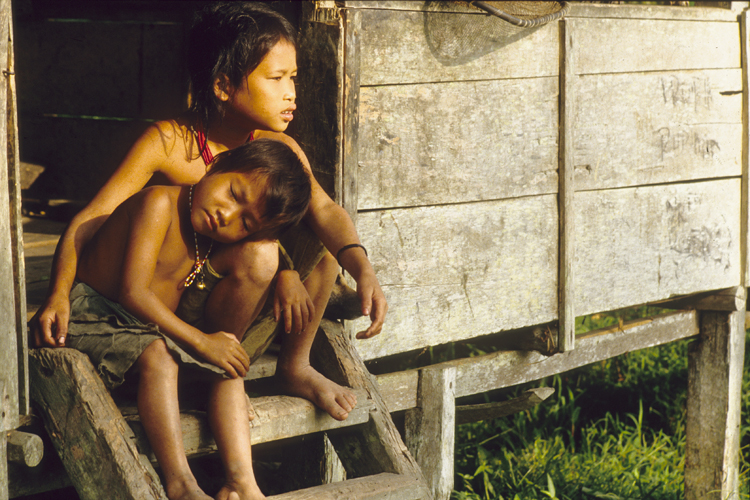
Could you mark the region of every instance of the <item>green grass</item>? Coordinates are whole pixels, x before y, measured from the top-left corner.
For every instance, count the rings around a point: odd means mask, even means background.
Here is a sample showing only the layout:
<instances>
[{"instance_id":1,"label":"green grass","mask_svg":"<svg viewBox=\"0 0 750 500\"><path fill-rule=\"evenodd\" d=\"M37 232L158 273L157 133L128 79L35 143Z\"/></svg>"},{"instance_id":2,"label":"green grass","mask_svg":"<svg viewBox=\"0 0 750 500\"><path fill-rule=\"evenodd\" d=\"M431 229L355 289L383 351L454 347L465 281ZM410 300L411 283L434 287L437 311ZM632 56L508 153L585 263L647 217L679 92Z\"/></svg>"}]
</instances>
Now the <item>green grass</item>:
<instances>
[{"instance_id":1,"label":"green grass","mask_svg":"<svg viewBox=\"0 0 750 500\"><path fill-rule=\"evenodd\" d=\"M687 379L687 340L635 352L546 379L540 385L552 385L557 391L548 400L531 410L505 418L459 426L456 433L455 489L452 498L463 500L494 499L520 500L551 499L630 499L675 500L683 498L685 404ZM747 347L745 363L746 371L743 383L741 442L741 498L749 498L750 430L747 417L750 410L750 346ZM613 324L645 311L590 318L579 322L578 332Z\"/></svg>"}]
</instances>

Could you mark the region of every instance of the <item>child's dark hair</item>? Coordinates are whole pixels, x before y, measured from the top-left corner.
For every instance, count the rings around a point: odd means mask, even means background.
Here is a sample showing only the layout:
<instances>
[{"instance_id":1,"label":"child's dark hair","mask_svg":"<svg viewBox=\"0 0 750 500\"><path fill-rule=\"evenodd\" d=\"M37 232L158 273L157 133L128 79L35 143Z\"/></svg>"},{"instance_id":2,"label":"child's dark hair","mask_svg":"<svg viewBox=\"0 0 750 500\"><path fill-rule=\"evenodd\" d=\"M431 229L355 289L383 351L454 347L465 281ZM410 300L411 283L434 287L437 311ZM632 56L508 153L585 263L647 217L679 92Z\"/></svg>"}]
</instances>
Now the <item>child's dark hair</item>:
<instances>
[{"instance_id":1,"label":"child's dark hair","mask_svg":"<svg viewBox=\"0 0 750 500\"><path fill-rule=\"evenodd\" d=\"M258 173L266 184L264 196L266 208L263 217L269 231L274 234L279 234L289 227L297 224L306 213L311 197L311 182L309 176L297 154L288 146L282 142L270 139L258 139L217 155L211 165L207 175L232 172L247 174Z\"/></svg>"},{"instance_id":2,"label":"child's dark hair","mask_svg":"<svg viewBox=\"0 0 750 500\"><path fill-rule=\"evenodd\" d=\"M188 37L187 58L191 98L190 110L197 120L197 126L205 132L213 119L223 116L222 102L217 99L214 93L214 81L222 74L227 77L232 86L237 87L241 85L245 75L254 70L273 47L282 40L289 42L296 48L296 31L286 18L262 3L240 2L212 3L197 13Z\"/></svg>"}]
</instances>

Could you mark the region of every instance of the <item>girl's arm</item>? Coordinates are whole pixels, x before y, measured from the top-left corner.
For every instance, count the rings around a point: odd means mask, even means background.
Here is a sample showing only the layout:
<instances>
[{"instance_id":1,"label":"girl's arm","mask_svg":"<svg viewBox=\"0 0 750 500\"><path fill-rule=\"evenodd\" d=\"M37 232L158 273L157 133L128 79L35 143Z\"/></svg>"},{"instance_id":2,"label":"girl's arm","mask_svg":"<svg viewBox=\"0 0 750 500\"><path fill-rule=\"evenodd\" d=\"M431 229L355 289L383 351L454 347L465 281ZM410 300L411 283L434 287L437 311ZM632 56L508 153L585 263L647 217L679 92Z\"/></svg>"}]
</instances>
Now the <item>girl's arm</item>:
<instances>
[{"instance_id":1,"label":"girl's arm","mask_svg":"<svg viewBox=\"0 0 750 500\"><path fill-rule=\"evenodd\" d=\"M184 348L224 370L233 378L245 375L249 366L249 357L235 335L225 332L219 332L208 335L179 319L151 288L155 273L158 259L171 225L180 223L178 219L173 218L173 203L169 196L162 191L151 191L144 193L142 201L130 216L129 234L122 268L122 279L117 301L131 313L143 322L156 324L162 333Z\"/></svg>"},{"instance_id":2,"label":"girl's arm","mask_svg":"<svg viewBox=\"0 0 750 500\"><path fill-rule=\"evenodd\" d=\"M53 261L47 298L30 323L33 338L36 346L64 346L70 311L69 294L75 279L79 257L84 246L118 205L145 186L152 175L159 167L161 159L164 155L163 133L158 124L151 127L139 138L117 170L86 207L73 218L58 243Z\"/></svg>"},{"instance_id":3,"label":"girl's arm","mask_svg":"<svg viewBox=\"0 0 750 500\"><path fill-rule=\"evenodd\" d=\"M315 179L308 160L296 141L284 134L274 134L273 138L283 141L297 153L311 177L312 189L312 196L307 214L304 218L332 255L336 256L341 248L347 245L360 242L354 224L346 211L332 200ZM369 260L361 248L353 248L342 252L340 263L357 283L357 292L361 301L362 313L369 316L372 322L368 329L357 334L357 338L369 338L381 332L388 306L387 302Z\"/></svg>"}]
</instances>

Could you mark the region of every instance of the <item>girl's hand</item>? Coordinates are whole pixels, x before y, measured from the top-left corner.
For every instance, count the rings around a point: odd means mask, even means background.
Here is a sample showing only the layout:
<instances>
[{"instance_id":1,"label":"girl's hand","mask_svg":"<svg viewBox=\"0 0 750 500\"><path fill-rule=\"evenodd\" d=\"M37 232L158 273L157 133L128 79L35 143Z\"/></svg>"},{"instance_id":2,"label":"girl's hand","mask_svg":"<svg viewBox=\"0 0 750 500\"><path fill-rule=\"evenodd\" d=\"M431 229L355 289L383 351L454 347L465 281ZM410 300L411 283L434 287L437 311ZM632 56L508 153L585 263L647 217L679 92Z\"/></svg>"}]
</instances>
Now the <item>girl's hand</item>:
<instances>
[{"instance_id":1,"label":"girl's hand","mask_svg":"<svg viewBox=\"0 0 750 500\"><path fill-rule=\"evenodd\" d=\"M197 350L199 355L207 361L226 371L231 378L244 377L249 368L249 356L242 346L237 338L232 334L225 332L218 332L204 335L200 346Z\"/></svg>"},{"instance_id":2,"label":"girl's hand","mask_svg":"<svg viewBox=\"0 0 750 500\"><path fill-rule=\"evenodd\" d=\"M314 316L315 310L312 300L301 281L297 272L292 270L283 270L278 273L274 298L274 316L277 323L283 314L285 329L285 333L300 333L306 329L309 323L310 319Z\"/></svg>"},{"instance_id":3,"label":"girl's hand","mask_svg":"<svg viewBox=\"0 0 750 500\"><path fill-rule=\"evenodd\" d=\"M362 311L364 315L369 316L372 322L369 328L356 334L356 338L361 339L371 338L381 332L385 317L388 310L388 304L377 279L373 273L364 273L357 282L357 292L361 301Z\"/></svg>"},{"instance_id":4,"label":"girl's hand","mask_svg":"<svg viewBox=\"0 0 750 500\"><path fill-rule=\"evenodd\" d=\"M70 303L67 295L59 298L53 294L49 296L30 322L32 337L35 347L64 347L67 333L70 313Z\"/></svg>"}]
</instances>

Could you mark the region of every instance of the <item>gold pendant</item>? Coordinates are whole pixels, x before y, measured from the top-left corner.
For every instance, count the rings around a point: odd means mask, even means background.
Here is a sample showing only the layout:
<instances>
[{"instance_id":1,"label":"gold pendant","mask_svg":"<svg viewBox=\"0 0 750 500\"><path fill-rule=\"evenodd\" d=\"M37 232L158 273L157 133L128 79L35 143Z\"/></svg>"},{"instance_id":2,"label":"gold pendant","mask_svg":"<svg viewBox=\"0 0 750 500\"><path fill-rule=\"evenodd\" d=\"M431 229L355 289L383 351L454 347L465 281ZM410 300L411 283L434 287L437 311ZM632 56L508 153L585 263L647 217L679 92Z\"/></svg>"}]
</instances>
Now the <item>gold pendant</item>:
<instances>
[{"instance_id":1,"label":"gold pendant","mask_svg":"<svg viewBox=\"0 0 750 500\"><path fill-rule=\"evenodd\" d=\"M205 289L205 285L203 281L202 277L201 277L196 285L199 290L201 290Z\"/></svg>"}]
</instances>

